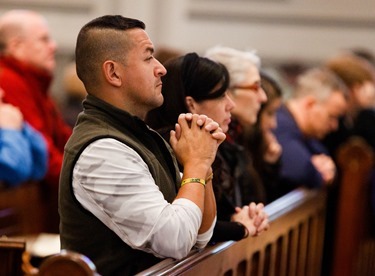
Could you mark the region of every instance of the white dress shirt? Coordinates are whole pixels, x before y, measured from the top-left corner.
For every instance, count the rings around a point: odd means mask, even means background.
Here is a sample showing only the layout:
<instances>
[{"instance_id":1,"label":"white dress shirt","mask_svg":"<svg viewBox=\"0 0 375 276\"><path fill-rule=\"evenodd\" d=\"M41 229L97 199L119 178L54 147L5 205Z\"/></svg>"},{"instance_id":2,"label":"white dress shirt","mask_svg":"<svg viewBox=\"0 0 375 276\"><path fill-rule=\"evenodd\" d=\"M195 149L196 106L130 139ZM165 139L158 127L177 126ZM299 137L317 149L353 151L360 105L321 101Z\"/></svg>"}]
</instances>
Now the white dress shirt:
<instances>
[{"instance_id":1,"label":"white dress shirt","mask_svg":"<svg viewBox=\"0 0 375 276\"><path fill-rule=\"evenodd\" d=\"M106 138L95 141L83 151L74 167L73 176L73 192L80 203L120 237L130 247L151 253L158 257L171 257L177 259L185 257L194 246L200 248L205 247L212 235L216 219L209 230L201 235L197 234L202 221L202 214L198 206L190 200L182 198L176 200L171 204L166 201L155 182L147 166L138 153L128 146L114 139Z\"/></svg>"}]
</instances>

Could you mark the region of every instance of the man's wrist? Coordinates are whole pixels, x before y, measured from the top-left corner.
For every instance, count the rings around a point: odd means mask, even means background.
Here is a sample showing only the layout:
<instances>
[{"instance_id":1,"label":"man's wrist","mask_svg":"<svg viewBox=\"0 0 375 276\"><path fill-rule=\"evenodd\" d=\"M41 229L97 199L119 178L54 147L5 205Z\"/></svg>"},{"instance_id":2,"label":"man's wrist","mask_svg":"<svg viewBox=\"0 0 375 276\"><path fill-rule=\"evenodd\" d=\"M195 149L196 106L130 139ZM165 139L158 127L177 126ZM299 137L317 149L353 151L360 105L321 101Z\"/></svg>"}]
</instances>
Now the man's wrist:
<instances>
[{"instance_id":1,"label":"man's wrist","mask_svg":"<svg viewBox=\"0 0 375 276\"><path fill-rule=\"evenodd\" d=\"M206 176L205 182L206 184L211 181L212 181L213 177L213 173L211 173L207 178Z\"/></svg>"},{"instance_id":2,"label":"man's wrist","mask_svg":"<svg viewBox=\"0 0 375 276\"><path fill-rule=\"evenodd\" d=\"M206 179L210 174L212 172L211 167L209 167L199 164L195 164L193 165L189 164L185 166L183 172L184 178L192 178L190 177Z\"/></svg>"}]
</instances>

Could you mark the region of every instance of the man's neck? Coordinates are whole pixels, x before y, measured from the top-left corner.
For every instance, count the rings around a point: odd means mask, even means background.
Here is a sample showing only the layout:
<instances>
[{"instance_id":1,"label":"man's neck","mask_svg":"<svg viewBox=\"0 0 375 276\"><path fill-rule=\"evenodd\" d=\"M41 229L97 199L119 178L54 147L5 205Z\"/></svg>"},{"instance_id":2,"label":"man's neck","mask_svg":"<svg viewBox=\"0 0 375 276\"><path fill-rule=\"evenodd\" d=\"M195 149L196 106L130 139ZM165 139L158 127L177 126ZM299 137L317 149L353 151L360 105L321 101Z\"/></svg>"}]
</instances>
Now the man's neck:
<instances>
[{"instance_id":1,"label":"man's neck","mask_svg":"<svg viewBox=\"0 0 375 276\"><path fill-rule=\"evenodd\" d=\"M306 120L307 120L306 116L307 116L302 104L297 100L293 99L292 99L287 102L286 106L290 113L294 119L298 127L303 134L306 135Z\"/></svg>"}]
</instances>

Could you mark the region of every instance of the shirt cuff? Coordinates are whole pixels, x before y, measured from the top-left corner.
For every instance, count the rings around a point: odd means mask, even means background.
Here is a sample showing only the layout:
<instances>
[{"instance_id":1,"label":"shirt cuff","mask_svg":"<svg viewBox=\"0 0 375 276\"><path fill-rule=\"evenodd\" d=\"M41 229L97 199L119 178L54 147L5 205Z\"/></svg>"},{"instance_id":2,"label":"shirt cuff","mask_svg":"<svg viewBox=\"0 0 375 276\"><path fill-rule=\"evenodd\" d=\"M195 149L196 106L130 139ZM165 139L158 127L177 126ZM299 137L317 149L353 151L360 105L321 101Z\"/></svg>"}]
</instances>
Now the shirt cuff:
<instances>
[{"instance_id":1,"label":"shirt cuff","mask_svg":"<svg viewBox=\"0 0 375 276\"><path fill-rule=\"evenodd\" d=\"M217 218L216 215L211 226L207 231L197 236L197 240L195 246L197 248L203 248L207 245L211 238L212 237L214 228L216 223Z\"/></svg>"}]
</instances>

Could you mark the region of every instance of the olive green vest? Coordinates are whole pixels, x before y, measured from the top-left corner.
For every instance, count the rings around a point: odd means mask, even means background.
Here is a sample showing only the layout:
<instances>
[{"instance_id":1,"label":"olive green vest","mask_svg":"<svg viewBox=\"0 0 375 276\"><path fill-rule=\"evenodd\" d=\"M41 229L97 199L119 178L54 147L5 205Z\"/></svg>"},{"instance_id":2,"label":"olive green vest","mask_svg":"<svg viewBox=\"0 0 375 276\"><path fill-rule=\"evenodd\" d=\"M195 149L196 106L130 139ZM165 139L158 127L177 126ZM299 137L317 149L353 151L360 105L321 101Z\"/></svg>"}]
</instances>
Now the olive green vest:
<instances>
[{"instance_id":1,"label":"olive green vest","mask_svg":"<svg viewBox=\"0 0 375 276\"><path fill-rule=\"evenodd\" d=\"M143 121L92 96L88 95L83 104L84 110L79 116L72 135L65 147L63 164L60 178L59 197L61 249L73 250L89 257L95 264L99 273L103 275L131 275L143 270L161 260L152 255L139 250L135 250L130 247L90 212L83 208L72 193L72 175L75 164L83 150L93 141L103 138L113 138L129 146L139 154L147 165L157 185L167 201L171 203L176 196L177 188L176 183L180 183L180 176L176 160L169 145L154 131L149 129Z\"/></svg>"}]
</instances>

